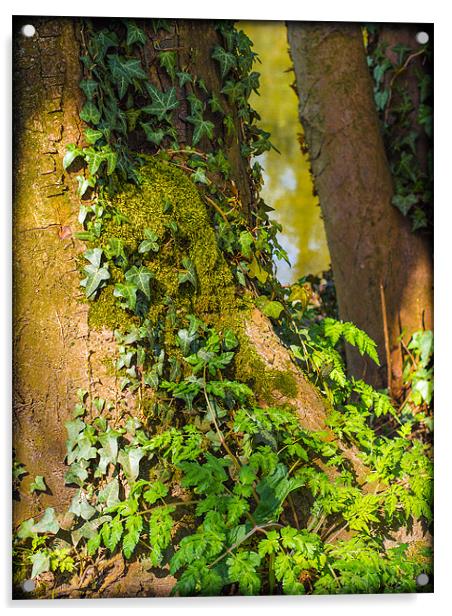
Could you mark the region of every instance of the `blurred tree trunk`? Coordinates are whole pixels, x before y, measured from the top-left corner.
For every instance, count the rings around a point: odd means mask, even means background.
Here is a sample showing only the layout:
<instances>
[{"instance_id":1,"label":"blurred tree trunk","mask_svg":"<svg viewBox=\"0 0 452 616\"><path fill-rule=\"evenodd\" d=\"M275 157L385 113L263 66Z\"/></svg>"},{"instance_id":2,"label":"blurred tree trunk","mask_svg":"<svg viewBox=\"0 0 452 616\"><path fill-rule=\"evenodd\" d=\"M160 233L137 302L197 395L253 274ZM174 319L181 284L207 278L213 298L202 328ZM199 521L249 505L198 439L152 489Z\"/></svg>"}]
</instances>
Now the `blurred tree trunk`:
<instances>
[{"instance_id":1,"label":"blurred tree trunk","mask_svg":"<svg viewBox=\"0 0 452 616\"><path fill-rule=\"evenodd\" d=\"M350 373L379 387L389 386L393 396L401 395L402 355L399 337L403 330L405 342L414 331L432 325L432 259L431 248L425 237L411 233L411 223L391 204L393 185L374 102L372 82L367 65L361 29L358 25L288 23L288 38L295 70L300 116L310 154L312 171L323 214L337 292L340 318L354 322L377 341L381 363L380 369L363 358L353 349L347 347L347 360Z\"/></svg>"}]
</instances>

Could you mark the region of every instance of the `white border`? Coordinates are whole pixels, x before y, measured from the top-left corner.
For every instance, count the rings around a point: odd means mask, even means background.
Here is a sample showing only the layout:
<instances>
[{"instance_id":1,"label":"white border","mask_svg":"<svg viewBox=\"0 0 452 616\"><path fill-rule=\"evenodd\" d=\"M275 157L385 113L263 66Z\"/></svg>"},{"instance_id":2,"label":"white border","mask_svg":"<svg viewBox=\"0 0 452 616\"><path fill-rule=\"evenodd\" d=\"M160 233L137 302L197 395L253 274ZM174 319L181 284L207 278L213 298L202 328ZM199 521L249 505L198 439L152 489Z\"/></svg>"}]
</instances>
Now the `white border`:
<instances>
[{"instance_id":1,"label":"white border","mask_svg":"<svg viewBox=\"0 0 452 616\"><path fill-rule=\"evenodd\" d=\"M450 356L452 349L451 325L452 301L451 214L451 105L452 101L450 59L451 26L450 13L444 0L380 0L370 3L354 0L301 0L278 0L272 3L256 0L228 0L224 3L183 0L161 3L148 1L120 3L80 0L73 2L49 1L19 1L2 3L0 24L2 48L2 120L1 142L3 151L0 180L3 191L0 225L1 238L0 242L3 289L0 337L2 352L1 388L4 402L1 408L4 445L1 458L6 507L1 507L2 551L1 595L5 609L24 610L107 610L129 609L158 613L213 611L221 613L256 610L271 614L280 609L294 614L305 610L311 614L332 613L336 616L366 613L366 615L407 612L424 615L426 610L444 607L449 603L450 563L452 551L450 461L447 454L450 450L452 408L447 403L448 395ZM158 599L38 602L9 602L10 561L9 534L10 397L11 323L10 295L11 243L10 239L11 197L11 14L84 15L126 16L130 16L297 20L435 22L435 281L436 385L435 445L435 595L381 595L375 596L275 598L271 597L216 599Z\"/></svg>"}]
</instances>

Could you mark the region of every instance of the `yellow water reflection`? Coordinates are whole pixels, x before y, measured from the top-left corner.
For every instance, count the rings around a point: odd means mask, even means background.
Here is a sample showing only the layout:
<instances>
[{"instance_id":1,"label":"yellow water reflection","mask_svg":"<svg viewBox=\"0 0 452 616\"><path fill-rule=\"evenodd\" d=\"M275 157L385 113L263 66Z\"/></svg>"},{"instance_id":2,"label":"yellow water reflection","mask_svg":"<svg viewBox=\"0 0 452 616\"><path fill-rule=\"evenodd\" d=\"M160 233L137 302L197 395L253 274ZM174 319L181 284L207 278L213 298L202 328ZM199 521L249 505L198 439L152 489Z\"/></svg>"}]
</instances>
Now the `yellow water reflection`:
<instances>
[{"instance_id":1,"label":"yellow water reflection","mask_svg":"<svg viewBox=\"0 0 452 616\"><path fill-rule=\"evenodd\" d=\"M261 116L261 126L272 133L271 141L282 154L272 151L264 153L258 160L264 168L264 186L261 197L276 210L272 214L283 227L280 242L287 252L292 265L291 269L284 263L278 263L278 276L283 283L290 283L309 273L316 274L329 268L330 259L317 198L312 195L313 188L307 160L301 152L297 136L302 130L298 117L298 98L290 86L294 79L288 50L286 28L284 22L263 22L253 21L238 24L254 42L254 50L258 53L262 63L254 66L261 74L260 96L252 95L251 104Z\"/></svg>"}]
</instances>

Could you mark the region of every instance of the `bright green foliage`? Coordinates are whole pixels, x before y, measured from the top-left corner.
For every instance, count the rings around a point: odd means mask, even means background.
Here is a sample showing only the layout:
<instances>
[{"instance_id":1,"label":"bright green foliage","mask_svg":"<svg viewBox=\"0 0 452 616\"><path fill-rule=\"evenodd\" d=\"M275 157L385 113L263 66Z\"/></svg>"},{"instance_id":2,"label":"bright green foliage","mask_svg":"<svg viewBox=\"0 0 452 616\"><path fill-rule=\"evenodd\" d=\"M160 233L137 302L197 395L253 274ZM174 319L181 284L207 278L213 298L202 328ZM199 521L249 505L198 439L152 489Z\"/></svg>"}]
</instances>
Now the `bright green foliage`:
<instances>
[{"instance_id":1,"label":"bright green foliage","mask_svg":"<svg viewBox=\"0 0 452 616\"><path fill-rule=\"evenodd\" d=\"M67 422L66 484L78 487L69 508L74 517L71 529L62 531L54 509L47 509L40 521L27 520L19 527L15 547L26 552L27 576L49 571L71 572L79 554L94 559L120 551L125 559L139 559L155 567L168 567L177 580L173 594L193 595L277 593L414 592L416 575L429 570L427 560L402 545L388 549L382 537L389 526L431 521L431 463L428 446L412 436L410 423L399 420L388 396L346 375L341 346L344 341L378 362L374 341L352 324L310 317L305 305L275 281L273 259L287 257L277 242L278 225L270 220L266 204L255 204L252 227L240 212L238 200L228 183L230 167L221 148L208 156L189 147L182 161L189 177L166 160L149 159L139 167L124 142L130 130L143 130L150 143L159 146L172 136L171 114L178 106L175 85L163 93L149 83L130 47L145 44L145 34L135 23L125 20L125 46L110 30L92 31L82 60L90 75L81 88L101 115L86 135L92 149L68 148L64 163L68 168L77 157L83 158L92 177L82 179L98 192L92 204L81 206L79 220L90 247L85 253L85 291L98 323L114 329L118 351L115 369L122 387L139 402L133 411L80 390L72 421ZM329 432L304 430L291 407L261 405L249 380L237 378L237 362L245 347L236 294L269 317L297 363L330 402ZM257 116L246 101L258 84L251 41L228 22L219 22L222 44L211 50L223 80L223 93L236 105L243 131L242 156L253 157L271 147L268 134L255 126ZM193 145L215 137L213 123L204 120L205 103L196 93L205 93L214 114L223 110L196 76L177 70L177 54L162 51L158 59L172 80L191 89L189 122L194 126ZM357 481L341 445L356 445L376 487L368 491ZM415 336L410 346L418 368L430 369L431 346L428 334ZM383 419L396 425L390 433L373 429ZM258 166L249 180L257 193L262 178ZM134 94L151 102L140 109L134 107ZM165 20L153 20L155 32L169 28ZM200 199L206 195L217 207L207 211ZM103 319L106 303L113 313L113 322ZM228 188L223 196L217 189L219 176ZM339 531L350 539L334 540ZM117 314L128 317L116 325ZM114 169L108 153L116 154ZM222 255L231 265L235 283Z\"/></svg>"}]
</instances>

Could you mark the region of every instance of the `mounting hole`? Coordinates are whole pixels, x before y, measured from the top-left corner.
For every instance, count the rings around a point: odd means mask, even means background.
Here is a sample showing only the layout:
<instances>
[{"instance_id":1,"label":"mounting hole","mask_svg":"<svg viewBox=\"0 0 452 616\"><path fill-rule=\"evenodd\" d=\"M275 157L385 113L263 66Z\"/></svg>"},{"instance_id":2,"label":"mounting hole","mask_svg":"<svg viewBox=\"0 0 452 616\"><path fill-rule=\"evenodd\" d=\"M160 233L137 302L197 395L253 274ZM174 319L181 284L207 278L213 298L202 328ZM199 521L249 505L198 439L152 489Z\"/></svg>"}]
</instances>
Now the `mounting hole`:
<instances>
[{"instance_id":1,"label":"mounting hole","mask_svg":"<svg viewBox=\"0 0 452 616\"><path fill-rule=\"evenodd\" d=\"M36 31L35 27L31 24L26 24L21 28L21 32L23 36L29 38L33 37L36 33Z\"/></svg>"},{"instance_id":2,"label":"mounting hole","mask_svg":"<svg viewBox=\"0 0 452 616\"><path fill-rule=\"evenodd\" d=\"M416 40L419 44L423 45L429 42L429 37L428 33L424 31L421 31L416 34Z\"/></svg>"},{"instance_id":3,"label":"mounting hole","mask_svg":"<svg viewBox=\"0 0 452 616\"><path fill-rule=\"evenodd\" d=\"M422 573L418 575L416 579L416 582L418 586L426 586L429 582L429 577L427 574L423 573Z\"/></svg>"},{"instance_id":4,"label":"mounting hole","mask_svg":"<svg viewBox=\"0 0 452 616\"><path fill-rule=\"evenodd\" d=\"M22 588L24 592L33 592L36 586L35 581L31 579L27 579L29 580L25 580L22 584Z\"/></svg>"}]
</instances>

